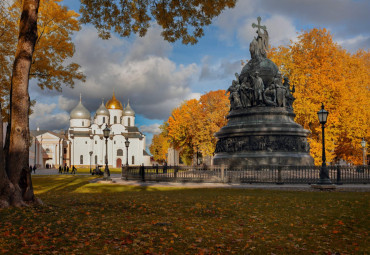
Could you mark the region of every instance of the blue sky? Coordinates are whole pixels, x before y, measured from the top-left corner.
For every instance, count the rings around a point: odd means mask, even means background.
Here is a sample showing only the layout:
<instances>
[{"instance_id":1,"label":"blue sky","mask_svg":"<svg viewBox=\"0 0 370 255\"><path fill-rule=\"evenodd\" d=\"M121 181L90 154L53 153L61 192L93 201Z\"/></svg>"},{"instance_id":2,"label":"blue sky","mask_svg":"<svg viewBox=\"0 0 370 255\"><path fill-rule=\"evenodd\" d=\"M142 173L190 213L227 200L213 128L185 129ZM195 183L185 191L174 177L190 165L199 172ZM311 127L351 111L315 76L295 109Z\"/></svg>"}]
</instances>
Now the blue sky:
<instances>
[{"instance_id":1,"label":"blue sky","mask_svg":"<svg viewBox=\"0 0 370 255\"><path fill-rule=\"evenodd\" d=\"M92 113L98 108L102 98L106 100L111 99L113 88L118 99L125 105L129 98L131 106L136 113L136 124L147 136L147 146L151 141L152 135L159 132L158 126L169 117L171 110L184 100L197 97L211 90L227 89L231 83L235 72L241 72L241 60L249 59L249 44L255 34L251 26L258 16L262 16L262 24L267 26L272 46L279 46L294 41L300 31L317 27L326 28L331 32L336 42L353 53L360 48L369 50L370 40L370 1L354 0L239 0L235 8L226 10L205 29L205 36L195 45L183 45L179 42L172 44L164 41L160 35L161 29L154 23L145 37L141 38L134 35L129 38L120 38L115 35L109 40L101 40L92 26L84 24L81 31L75 34L73 38L76 48L76 53L72 60L80 64L83 71L88 77L85 83L77 82L74 89L64 87L62 92L40 90L35 81L30 81L30 96L37 101L34 111L30 118L30 126L32 130L38 126L42 129L54 130L67 129L69 125L69 112L76 106L81 92L83 103ZM61 3L78 12L80 0L65 0Z\"/></svg>"}]
</instances>

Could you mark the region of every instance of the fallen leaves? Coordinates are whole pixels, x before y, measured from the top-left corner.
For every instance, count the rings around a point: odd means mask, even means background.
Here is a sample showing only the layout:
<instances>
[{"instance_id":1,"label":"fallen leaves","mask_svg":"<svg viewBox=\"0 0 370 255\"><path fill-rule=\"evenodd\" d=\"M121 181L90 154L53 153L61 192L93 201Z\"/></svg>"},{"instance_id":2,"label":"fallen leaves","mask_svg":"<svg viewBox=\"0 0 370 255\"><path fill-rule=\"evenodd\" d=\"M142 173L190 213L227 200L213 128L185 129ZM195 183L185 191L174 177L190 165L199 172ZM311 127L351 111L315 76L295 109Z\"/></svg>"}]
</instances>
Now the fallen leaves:
<instances>
[{"instance_id":1,"label":"fallen leaves","mask_svg":"<svg viewBox=\"0 0 370 255\"><path fill-rule=\"evenodd\" d=\"M198 190L194 189L180 190L134 190L130 187L120 187L126 191L116 190L115 186L110 189L105 186L94 185L95 192L90 194L77 192L89 184L82 179L69 186L68 179L54 178L34 180L35 188L44 185L40 180L47 182L49 191L39 195L48 206L34 208L8 209L0 211L0 254L19 249L18 253L39 254L102 254L234 254L261 253L265 254L298 253L339 253L343 254L360 253L370 253L367 244L369 240L369 209L368 205L369 193L338 193L280 192L275 191L216 189Z\"/></svg>"}]
</instances>

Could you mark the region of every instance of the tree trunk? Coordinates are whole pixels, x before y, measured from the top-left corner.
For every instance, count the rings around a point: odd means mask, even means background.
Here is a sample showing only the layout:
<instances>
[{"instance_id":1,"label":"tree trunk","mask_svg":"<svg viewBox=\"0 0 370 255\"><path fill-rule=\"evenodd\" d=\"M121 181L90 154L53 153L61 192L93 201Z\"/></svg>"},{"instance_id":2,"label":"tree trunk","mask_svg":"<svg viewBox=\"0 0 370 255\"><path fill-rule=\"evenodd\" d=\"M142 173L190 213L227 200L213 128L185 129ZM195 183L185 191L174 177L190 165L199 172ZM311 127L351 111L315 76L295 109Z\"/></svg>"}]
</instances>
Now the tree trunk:
<instances>
[{"instance_id":1,"label":"tree trunk","mask_svg":"<svg viewBox=\"0 0 370 255\"><path fill-rule=\"evenodd\" d=\"M10 129L10 136L7 136L7 146L5 158L1 156L2 163L0 166L0 207L6 207L10 205L17 206L23 206L27 202L36 202L32 185L29 168L29 121L28 117L30 102L28 91L29 79L29 74L32 61L32 57L37 38L37 17L39 5L39 0L24 0L22 13L20 22L18 43L13 67L11 84L10 99L10 120L8 124ZM5 159L5 170L3 163ZM4 147L1 146L1 153Z\"/></svg>"}]
</instances>

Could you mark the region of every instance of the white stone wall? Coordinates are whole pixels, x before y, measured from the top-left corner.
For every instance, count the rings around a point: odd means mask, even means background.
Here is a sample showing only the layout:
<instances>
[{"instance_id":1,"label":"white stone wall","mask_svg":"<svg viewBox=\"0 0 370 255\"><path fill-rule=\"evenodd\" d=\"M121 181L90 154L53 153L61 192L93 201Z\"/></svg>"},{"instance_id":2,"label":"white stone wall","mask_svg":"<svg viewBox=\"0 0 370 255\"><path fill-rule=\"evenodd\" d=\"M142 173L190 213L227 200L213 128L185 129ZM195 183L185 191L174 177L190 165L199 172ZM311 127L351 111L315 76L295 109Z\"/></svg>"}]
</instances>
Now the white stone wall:
<instances>
[{"instance_id":1,"label":"white stone wall","mask_svg":"<svg viewBox=\"0 0 370 255\"><path fill-rule=\"evenodd\" d=\"M95 117L94 123L98 125L101 125L105 123L109 123L109 116L101 115L99 115Z\"/></svg>"},{"instance_id":2,"label":"white stone wall","mask_svg":"<svg viewBox=\"0 0 370 255\"><path fill-rule=\"evenodd\" d=\"M135 117L131 116L123 116L123 118L122 122L124 126L135 126ZM130 118L130 122L129 124L129 120Z\"/></svg>"},{"instance_id":3,"label":"white stone wall","mask_svg":"<svg viewBox=\"0 0 370 255\"><path fill-rule=\"evenodd\" d=\"M90 127L91 123L92 122L88 119L70 119L70 127Z\"/></svg>"},{"instance_id":4,"label":"white stone wall","mask_svg":"<svg viewBox=\"0 0 370 255\"><path fill-rule=\"evenodd\" d=\"M122 111L123 110L115 109L109 109L110 117L109 123L110 125L115 124L119 124L121 123ZM116 123L114 123L115 119L116 116Z\"/></svg>"}]
</instances>

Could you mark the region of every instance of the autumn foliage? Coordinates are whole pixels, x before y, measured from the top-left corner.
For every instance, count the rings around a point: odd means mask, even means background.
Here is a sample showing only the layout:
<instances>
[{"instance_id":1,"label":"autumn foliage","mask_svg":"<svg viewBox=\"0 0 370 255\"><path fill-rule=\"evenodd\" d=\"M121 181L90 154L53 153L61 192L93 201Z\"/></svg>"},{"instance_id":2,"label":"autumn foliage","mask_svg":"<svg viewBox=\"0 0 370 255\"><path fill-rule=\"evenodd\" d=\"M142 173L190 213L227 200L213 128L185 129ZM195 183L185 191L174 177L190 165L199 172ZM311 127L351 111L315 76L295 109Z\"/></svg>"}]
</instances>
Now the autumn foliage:
<instances>
[{"instance_id":1,"label":"autumn foliage","mask_svg":"<svg viewBox=\"0 0 370 255\"><path fill-rule=\"evenodd\" d=\"M290 82L295 85L295 95L294 110L296 114L296 121L312 133L309 139L311 150L311 154L314 158L316 164L321 163L322 140L321 127L318 120L317 113L321 107L321 103L325 103L325 108L329 113L325 131L326 145L326 156L328 162L334 162L340 158L352 163L360 164L362 159L360 140L364 137L369 141L370 137L370 60L370 52L361 50L352 55L334 42L330 33L325 29L314 28L299 35L298 41L286 47L273 48L269 54L269 58L277 64L284 75L290 78Z\"/></svg>"},{"instance_id":2,"label":"autumn foliage","mask_svg":"<svg viewBox=\"0 0 370 255\"><path fill-rule=\"evenodd\" d=\"M80 30L77 13L60 5L61 0L45 0L40 3L38 18L38 36L33 56L29 79L36 79L38 86L42 89L46 88L51 89L62 90L62 85L73 87L76 80L85 80L84 74L79 70L80 66L77 63L71 62L67 64L65 60L74 56L75 50L72 40L72 34ZM0 25L0 99L3 104L3 112L5 119L7 117L10 89L11 75L17 43L19 31L19 18L21 15L22 5L22 1L14 1L13 5L8 5L7 2L0 3L0 17L2 21Z\"/></svg>"},{"instance_id":3,"label":"autumn foliage","mask_svg":"<svg viewBox=\"0 0 370 255\"><path fill-rule=\"evenodd\" d=\"M172 146L181 151L181 159L187 164L191 163L193 155L198 152L205 156L213 155L216 143L216 139L213 134L221 129L227 122L226 117L230 107L228 98L225 94L225 90L219 90L217 91L211 91L201 96L199 100L193 99L185 101L182 105L177 108L173 109L171 115L165 124L166 126L165 132L162 132L159 136L155 136L152 143L153 148L164 148L163 142L168 143ZM154 157L154 158L158 157L155 150L150 150ZM160 136L165 137L168 139L159 139Z\"/></svg>"}]
</instances>

